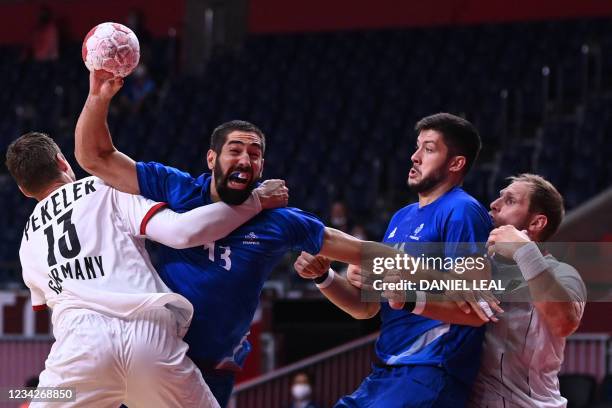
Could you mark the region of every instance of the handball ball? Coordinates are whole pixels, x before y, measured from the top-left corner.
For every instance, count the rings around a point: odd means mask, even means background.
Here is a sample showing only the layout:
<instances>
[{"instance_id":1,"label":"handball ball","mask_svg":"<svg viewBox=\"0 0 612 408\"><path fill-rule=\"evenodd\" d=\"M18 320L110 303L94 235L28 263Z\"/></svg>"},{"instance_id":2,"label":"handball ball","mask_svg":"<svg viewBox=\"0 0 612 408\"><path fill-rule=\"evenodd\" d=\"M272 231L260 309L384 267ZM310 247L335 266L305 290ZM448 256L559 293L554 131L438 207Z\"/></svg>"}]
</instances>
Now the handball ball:
<instances>
[{"instance_id":1,"label":"handball ball","mask_svg":"<svg viewBox=\"0 0 612 408\"><path fill-rule=\"evenodd\" d=\"M137 38L131 29L121 24L109 22L105 22L98 25L89 31L84 40L82 47L82 57L86 66L90 71L99 70L104 70L116 76L124 77L130 74L138 64L140 53L139 43Z\"/></svg>"}]
</instances>

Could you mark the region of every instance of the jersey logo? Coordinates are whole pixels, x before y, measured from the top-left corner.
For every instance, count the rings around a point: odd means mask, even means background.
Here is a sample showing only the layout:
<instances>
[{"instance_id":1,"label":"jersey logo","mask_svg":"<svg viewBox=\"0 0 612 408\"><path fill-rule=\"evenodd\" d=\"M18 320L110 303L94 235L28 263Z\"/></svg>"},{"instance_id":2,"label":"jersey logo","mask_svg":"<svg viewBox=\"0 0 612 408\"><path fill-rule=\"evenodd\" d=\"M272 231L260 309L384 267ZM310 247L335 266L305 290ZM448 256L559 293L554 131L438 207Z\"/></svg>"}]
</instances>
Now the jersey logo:
<instances>
[{"instance_id":1,"label":"jersey logo","mask_svg":"<svg viewBox=\"0 0 612 408\"><path fill-rule=\"evenodd\" d=\"M258 235L253 232L251 232L246 235L245 235L243 243L245 245L258 245L260 244Z\"/></svg>"},{"instance_id":2,"label":"jersey logo","mask_svg":"<svg viewBox=\"0 0 612 408\"><path fill-rule=\"evenodd\" d=\"M422 223L414 230L413 235L410 235L410 238L414 240L420 240L420 237L417 235L423 230L424 226L424 223Z\"/></svg>"},{"instance_id":3,"label":"jersey logo","mask_svg":"<svg viewBox=\"0 0 612 408\"><path fill-rule=\"evenodd\" d=\"M388 238L389 239L394 237L397 230L397 227L395 227L389 235Z\"/></svg>"}]
</instances>

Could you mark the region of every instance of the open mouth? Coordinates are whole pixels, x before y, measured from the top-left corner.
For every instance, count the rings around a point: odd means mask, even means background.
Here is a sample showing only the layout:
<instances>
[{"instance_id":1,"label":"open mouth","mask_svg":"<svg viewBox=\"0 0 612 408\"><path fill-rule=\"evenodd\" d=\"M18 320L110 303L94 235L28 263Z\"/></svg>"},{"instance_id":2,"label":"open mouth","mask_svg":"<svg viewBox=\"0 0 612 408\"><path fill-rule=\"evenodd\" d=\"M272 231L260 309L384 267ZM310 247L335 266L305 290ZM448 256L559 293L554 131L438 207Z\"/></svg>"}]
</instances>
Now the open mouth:
<instances>
[{"instance_id":1,"label":"open mouth","mask_svg":"<svg viewBox=\"0 0 612 408\"><path fill-rule=\"evenodd\" d=\"M250 179L250 175L248 172L240 171L234 171L229 175L228 180L228 186L232 188L241 189L247 186Z\"/></svg>"},{"instance_id":2,"label":"open mouth","mask_svg":"<svg viewBox=\"0 0 612 408\"><path fill-rule=\"evenodd\" d=\"M409 172L409 177L411 177L411 178L416 176L420 173L414 168L411 168Z\"/></svg>"}]
</instances>

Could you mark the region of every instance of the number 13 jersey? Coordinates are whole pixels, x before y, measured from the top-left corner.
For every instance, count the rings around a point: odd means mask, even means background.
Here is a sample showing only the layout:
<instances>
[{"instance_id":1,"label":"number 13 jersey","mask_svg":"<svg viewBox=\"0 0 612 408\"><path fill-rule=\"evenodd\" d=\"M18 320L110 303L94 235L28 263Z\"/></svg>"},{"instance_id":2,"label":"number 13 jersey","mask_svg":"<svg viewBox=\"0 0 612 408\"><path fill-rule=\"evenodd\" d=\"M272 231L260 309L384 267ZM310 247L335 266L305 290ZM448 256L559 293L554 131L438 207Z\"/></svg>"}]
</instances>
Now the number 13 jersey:
<instances>
[{"instance_id":1,"label":"number 13 jersey","mask_svg":"<svg viewBox=\"0 0 612 408\"><path fill-rule=\"evenodd\" d=\"M38 310L48 306L53 310L52 319L54 323L63 311L75 308L93 310L112 317L127 318L144 310L165 306L173 311L179 324L179 335L184 335L193 314L193 308L189 301L182 296L174 293L163 283L151 263L145 248L145 227L147 222L164 204L155 202L138 195L126 194L112 188L96 177L89 177L62 186L37 204L24 229L20 251L24 282L31 291L33 309Z\"/></svg>"}]
</instances>

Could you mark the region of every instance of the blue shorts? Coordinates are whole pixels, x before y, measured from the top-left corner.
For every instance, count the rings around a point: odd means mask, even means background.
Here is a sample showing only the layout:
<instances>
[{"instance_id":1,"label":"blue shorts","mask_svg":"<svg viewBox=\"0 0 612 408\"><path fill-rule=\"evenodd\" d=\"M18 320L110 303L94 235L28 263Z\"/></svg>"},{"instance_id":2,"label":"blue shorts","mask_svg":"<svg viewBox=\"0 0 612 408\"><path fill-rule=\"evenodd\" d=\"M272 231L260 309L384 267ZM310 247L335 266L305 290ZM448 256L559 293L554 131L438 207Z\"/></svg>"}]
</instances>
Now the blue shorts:
<instances>
[{"instance_id":1,"label":"blue shorts","mask_svg":"<svg viewBox=\"0 0 612 408\"><path fill-rule=\"evenodd\" d=\"M470 391L470 387L447 374L443 368L432 366L410 366L382 367L374 366L371 374L362 382L357 390L350 395L342 397L336 404L334 408L460 408L465 406Z\"/></svg>"},{"instance_id":2,"label":"blue shorts","mask_svg":"<svg viewBox=\"0 0 612 408\"><path fill-rule=\"evenodd\" d=\"M217 375L209 373L203 374L203 377L211 391L217 400L221 408L225 408L227 406L232 393L233 388L235 381L235 375L233 374Z\"/></svg>"}]
</instances>

